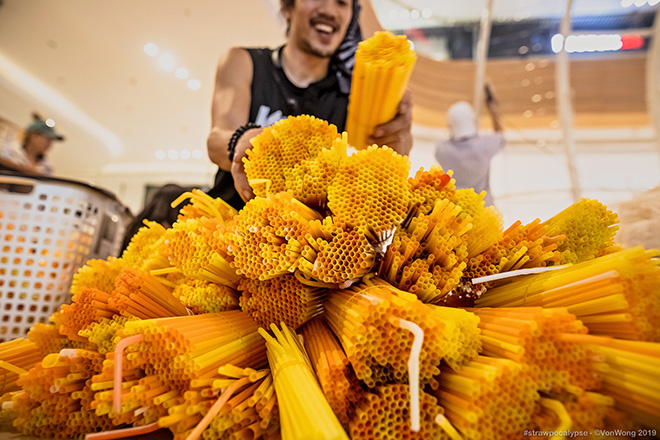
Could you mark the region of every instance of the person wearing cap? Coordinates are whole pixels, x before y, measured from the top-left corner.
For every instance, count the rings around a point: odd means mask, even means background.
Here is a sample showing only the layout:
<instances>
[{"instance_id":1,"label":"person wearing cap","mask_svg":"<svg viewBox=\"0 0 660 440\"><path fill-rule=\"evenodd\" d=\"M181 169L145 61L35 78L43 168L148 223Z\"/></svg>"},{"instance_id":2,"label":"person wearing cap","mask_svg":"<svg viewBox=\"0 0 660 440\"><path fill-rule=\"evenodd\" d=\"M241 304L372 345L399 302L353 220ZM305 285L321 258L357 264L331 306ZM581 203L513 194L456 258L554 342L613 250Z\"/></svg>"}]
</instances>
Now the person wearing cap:
<instances>
[{"instance_id":1,"label":"person wearing cap","mask_svg":"<svg viewBox=\"0 0 660 440\"><path fill-rule=\"evenodd\" d=\"M494 204L490 189L490 174L491 160L505 145L505 141L502 131L501 117L497 103L488 90L486 94L486 106L493 124L494 135L482 135L478 134L477 118L471 105L465 101L460 101L452 105L447 112L447 117L450 139L437 144L434 157L444 170L453 170L453 176L457 189L473 188L477 193L486 190L485 203L487 207Z\"/></svg>"},{"instance_id":2,"label":"person wearing cap","mask_svg":"<svg viewBox=\"0 0 660 440\"><path fill-rule=\"evenodd\" d=\"M25 128L22 146L20 150L13 149L8 147L0 150L0 159L10 167L21 171L49 176L53 174L53 168L47 160L46 155L50 149L53 141L61 141L65 138L56 132L52 126L37 116L33 116L33 122Z\"/></svg>"},{"instance_id":3,"label":"person wearing cap","mask_svg":"<svg viewBox=\"0 0 660 440\"><path fill-rule=\"evenodd\" d=\"M264 48L232 48L219 60L212 106L212 125L207 144L209 158L219 166L214 188L208 193L214 197L220 197L239 210L253 195L244 172L242 160L250 146L249 140L261 132L263 128L287 116L306 114L315 116L336 125L339 131L344 131L355 51L362 37L358 21L360 8L359 0L280 0L282 14L287 22L286 43L276 50ZM369 142L381 145L387 145L403 154L408 154L412 145L411 124L411 100L407 93L399 104L398 114L390 121L377 127Z\"/></svg>"}]
</instances>

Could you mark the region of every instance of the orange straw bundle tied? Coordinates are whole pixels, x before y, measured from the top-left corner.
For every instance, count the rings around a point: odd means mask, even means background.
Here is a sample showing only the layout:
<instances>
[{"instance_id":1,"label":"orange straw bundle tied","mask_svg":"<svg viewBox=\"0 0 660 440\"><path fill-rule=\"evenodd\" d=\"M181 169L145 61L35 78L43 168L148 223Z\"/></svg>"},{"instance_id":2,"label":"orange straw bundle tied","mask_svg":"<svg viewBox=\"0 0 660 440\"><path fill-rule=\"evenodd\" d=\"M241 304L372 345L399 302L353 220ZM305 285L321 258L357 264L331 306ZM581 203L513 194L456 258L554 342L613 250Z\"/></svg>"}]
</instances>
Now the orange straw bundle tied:
<instances>
[{"instance_id":1,"label":"orange straw bundle tied","mask_svg":"<svg viewBox=\"0 0 660 440\"><path fill-rule=\"evenodd\" d=\"M0 396L8 392L19 390L20 386L17 384L18 376L34 366L43 356L38 346L33 342L25 338L19 338L6 342L0 343Z\"/></svg>"},{"instance_id":2,"label":"orange straw bundle tied","mask_svg":"<svg viewBox=\"0 0 660 440\"><path fill-rule=\"evenodd\" d=\"M511 360L479 356L457 371L444 368L439 377L439 389L430 392L436 396L445 410L445 414L450 423L459 431L464 440L493 440L509 438L517 438L530 423L535 403L539 398L534 377L529 367Z\"/></svg>"},{"instance_id":3,"label":"orange straw bundle tied","mask_svg":"<svg viewBox=\"0 0 660 440\"><path fill-rule=\"evenodd\" d=\"M422 392L421 401L421 422L419 431L412 431L409 421L410 413L409 389L407 385L398 384L377 387L371 392L363 393L362 401L355 411L355 415L350 422L349 432L353 440L385 439L390 440L423 440L427 439L442 440L456 439L447 434L441 425L436 422L439 417L443 417L444 412L437 399L426 392Z\"/></svg>"},{"instance_id":4,"label":"orange straw bundle tied","mask_svg":"<svg viewBox=\"0 0 660 440\"><path fill-rule=\"evenodd\" d=\"M584 389L595 390L601 385L593 363L593 352L583 345L566 341L562 335L582 335L587 333L586 327L564 308L518 307L520 308L491 308L471 309L480 319L481 338L483 346L483 354L495 357L505 358L529 365L538 377L534 378L540 389L547 390L566 388L577 386Z\"/></svg>"},{"instance_id":5,"label":"orange straw bundle tied","mask_svg":"<svg viewBox=\"0 0 660 440\"><path fill-rule=\"evenodd\" d=\"M73 340L85 341L85 337L79 336L80 331L88 327L92 323L99 322L103 319L111 319L119 312L107 303L112 295L92 287L83 289L72 296L72 304L65 304L60 307L60 311L51 317L51 321L59 325L59 332L64 335Z\"/></svg>"},{"instance_id":6,"label":"orange straw bundle tied","mask_svg":"<svg viewBox=\"0 0 660 440\"><path fill-rule=\"evenodd\" d=\"M300 115L281 120L266 128L258 135L251 139L252 148L247 151L247 155L243 160L247 177L256 195L266 197L268 193L275 194L286 190L285 174L304 161L315 158L323 149L331 148L335 140L339 137L336 126L330 124L326 121L307 115ZM253 182L261 182L267 180L269 185L257 185Z\"/></svg>"},{"instance_id":7,"label":"orange straw bundle tied","mask_svg":"<svg viewBox=\"0 0 660 440\"><path fill-rule=\"evenodd\" d=\"M128 347L127 357L144 370L162 376L167 383L172 383L182 391L187 389L191 380L213 376L219 367L227 363L231 363L243 367L259 367L265 363L265 346L257 331L257 326L248 315L238 310L234 310L212 314L136 321L128 322L122 336L143 335L143 341Z\"/></svg>"},{"instance_id":8,"label":"orange straw bundle tied","mask_svg":"<svg viewBox=\"0 0 660 440\"><path fill-rule=\"evenodd\" d=\"M363 229L373 236L374 244L382 243L405 218L410 208L412 194L409 187L408 176L410 162L407 156L400 155L389 148L373 146L365 150L359 151L343 160L339 170L328 190L328 207L336 224L344 224Z\"/></svg>"},{"instance_id":9,"label":"orange straw bundle tied","mask_svg":"<svg viewBox=\"0 0 660 440\"><path fill-rule=\"evenodd\" d=\"M424 302L438 302L458 284L466 266L468 233L472 227L471 219L467 218L463 220L459 218L461 208L447 199L437 200L434 210L427 215L421 215L414 217L395 233L394 238L380 264L377 275L398 288L415 294Z\"/></svg>"},{"instance_id":10,"label":"orange straw bundle tied","mask_svg":"<svg viewBox=\"0 0 660 440\"><path fill-rule=\"evenodd\" d=\"M358 149L367 148L366 141L376 126L390 120L395 116L398 104L406 90L416 59L416 55L410 42L402 35L396 36L389 32L376 32L372 37L359 43L356 53L346 126L349 138L349 144Z\"/></svg>"},{"instance_id":11,"label":"orange straw bundle tied","mask_svg":"<svg viewBox=\"0 0 660 440\"><path fill-rule=\"evenodd\" d=\"M174 435L174 440L196 439L202 437L206 439L260 438L269 439L279 430L278 407L272 377L269 370L254 370L250 368L240 368L229 364L219 368L218 374L212 378L202 379L193 382L190 390L185 392L183 402L169 407L167 415L158 419L159 426L168 428Z\"/></svg>"},{"instance_id":12,"label":"orange straw bundle tied","mask_svg":"<svg viewBox=\"0 0 660 440\"><path fill-rule=\"evenodd\" d=\"M118 275L115 282L115 287L107 303L110 308L117 310L119 314L126 316L134 316L144 319L173 316L186 316L188 312L184 305L173 295L171 290L163 285L158 279L148 273L125 267Z\"/></svg>"},{"instance_id":13,"label":"orange straw bundle tied","mask_svg":"<svg viewBox=\"0 0 660 440\"><path fill-rule=\"evenodd\" d=\"M114 289L115 279L120 272L127 264L121 259L110 257L106 260L90 260L82 267L78 271L73 278L71 292L74 295L89 287L95 288L104 292L109 293Z\"/></svg>"},{"instance_id":14,"label":"orange straw bundle tied","mask_svg":"<svg viewBox=\"0 0 660 440\"><path fill-rule=\"evenodd\" d=\"M301 329L306 349L315 372L325 396L334 413L345 428L346 428L355 410L355 406L359 404L363 396L362 391L354 374L350 368L350 363L341 346L332 332L322 318L315 318L303 326Z\"/></svg>"},{"instance_id":15,"label":"orange straw bundle tied","mask_svg":"<svg viewBox=\"0 0 660 440\"><path fill-rule=\"evenodd\" d=\"M656 324L660 319L660 300L655 293L660 289L660 268L654 258L659 252L638 247L614 253L575 265L538 275L533 275L492 288L474 303L478 307L518 307L522 306L565 307L589 328L590 333L627 339L654 341L660 341L660 330Z\"/></svg>"},{"instance_id":16,"label":"orange straw bundle tied","mask_svg":"<svg viewBox=\"0 0 660 440\"><path fill-rule=\"evenodd\" d=\"M268 334L264 329L260 328L259 332L266 341L268 353L268 360L273 374L273 379L280 413L281 435L283 440L306 439L331 440L348 440L348 437L325 397L317 381L308 357L296 334L287 328L284 323L281 330L274 324L270 324L275 337Z\"/></svg>"},{"instance_id":17,"label":"orange straw bundle tied","mask_svg":"<svg viewBox=\"0 0 660 440\"><path fill-rule=\"evenodd\" d=\"M92 375L101 369L102 356L92 351L84 350L65 350L61 354L55 353L49 355L20 377L19 382L24 392L15 396L12 403L17 415L14 425L21 434L43 438L70 439L81 439L87 433L110 428L111 424L109 418L95 416L91 406L93 399L93 392L89 386Z\"/></svg>"},{"instance_id":18,"label":"orange straw bundle tied","mask_svg":"<svg viewBox=\"0 0 660 440\"><path fill-rule=\"evenodd\" d=\"M283 322L295 329L323 311L323 302L328 294L327 290L306 285L297 280L294 275L283 275L264 281L260 281L247 279L243 280L239 286L241 292L240 305L242 310L261 326L267 327L270 323Z\"/></svg>"}]
</instances>

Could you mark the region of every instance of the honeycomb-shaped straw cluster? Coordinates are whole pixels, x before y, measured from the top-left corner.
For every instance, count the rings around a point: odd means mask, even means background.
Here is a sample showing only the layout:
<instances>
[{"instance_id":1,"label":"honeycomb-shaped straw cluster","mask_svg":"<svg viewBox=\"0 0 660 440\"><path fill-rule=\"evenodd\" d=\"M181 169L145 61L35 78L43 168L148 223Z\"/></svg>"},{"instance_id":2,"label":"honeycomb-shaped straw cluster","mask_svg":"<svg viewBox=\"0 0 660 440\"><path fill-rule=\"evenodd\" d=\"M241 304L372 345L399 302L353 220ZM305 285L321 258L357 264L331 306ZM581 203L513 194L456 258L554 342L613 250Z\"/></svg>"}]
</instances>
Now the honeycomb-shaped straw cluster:
<instances>
[{"instance_id":1,"label":"honeycomb-shaped straw cluster","mask_svg":"<svg viewBox=\"0 0 660 440\"><path fill-rule=\"evenodd\" d=\"M554 216L543 223L547 235L566 235L565 239L559 246L559 250L562 254L561 264L582 262L597 257L604 248L612 245L613 240L618 228L618 216L597 200L582 199Z\"/></svg>"},{"instance_id":2,"label":"honeycomb-shaped straw cluster","mask_svg":"<svg viewBox=\"0 0 660 440\"><path fill-rule=\"evenodd\" d=\"M265 327L274 322L283 322L295 329L305 322L322 312L323 308L322 304L327 294L327 290L305 285L298 281L294 275L284 275L265 281L260 281L245 279L240 283L239 288L241 292L240 308L260 325Z\"/></svg>"},{"instance_id":3,"label":"honeycomb-shaped straw cluster","mask_svg":"<svg viewBox=\"0 0 660 440\"><path fill-rule=\"evenodd\" d=\"M480 319L481 336L483 347L483 354L495 357L502 357L529 365L538 376L535 380L541 388L546 390L576 386L586 389L597 389L600 384L592 362L593 352L583 345L566 340L565 334L579 335L587 333L587 328L564 308L553 308L545 309L538 307L518 308L491 308L471 309Z\"/></svg>"},{"instance_id":4,"label":"honeycomb-shaped straw cluster","mask_svg":"<svg viewBox=\"0 0 660 440\"><path fill-rule=\"evenodd\" d=\"M321 150L316 157L305 159L291 169L285 171L285 182L286 190L291 193L294 197L312 208L324 210L327 205L327 194L328 188L338 171L341 161L347 157L347 137L345 131L341 137L336 138L333 142L332 147Z\"/></svg>"},{"instance_id":5,"label":"honeycomb-shaped straw cluster","mask_svg":"<svg viewBox=\"0 0 660 440\"><path fill-rule=\"evenodd\" d=\"M354 228L347 225L337 225L333 223L331 218L327 217L323 222L315 221L311 223L312 229L312 237L307 238L307 245L303 248L298 265L298 272L303 275L305 279L311 279L331 285L345 285L354 282L370 272L375 262L377 252L370 242L364 229Z\"/></svg>"},{"instance_id":6,"label":"honeycomb-shaped straw cluster","mask_svg":"<svg viewBox=\"0 0 660 440\"><path fill-rule=\"evenodd\" d=\"M442 403L447 418L466 440L477 440L517 438L530 423L536 402L539 398L535 379L528 366L510 360L480 356L465 365L460 371L454 371L444 368L439 377L439 389L431 391Z\"/></svg>"},{"instance_id":7,"label":"honeycomb-shaped straw cluster","mask_svg":"<svg viewBox=\"0 0 660 440\"><path fill-rule=\"evenodd\" d=\"M159 426L168 428L174 435L174 440L185 440L212 407L223 388L234 387L233 395L226 402L202 433L203 439L256 438L271 439L279 430L278 408L270 370L254 370L250 368L240 368L229 364L219 368L219 372L213 377L195 380L181 403L169 407L167 416L161 417L158 422Z\"/></svg>"},{"instance_id":8,"label":"honeycomb-shaped straw cluster","mask_svg":"<svg viewBox=\"0 0 660 440\"><path fill-rule=\"evenodd\" d=\"M306 350L327 401L340 422L346 428L355 411L355 407L362 401L363 393L356 377L349 367L350 363L341 346L332 332L322 318L317 318L310 321L301 328Z\"/></svg>"},{"instance_id":9,"label":"honeycomb-shaped straw cluster","mask_svg":"<svg viewBox=\"0 0 660 440\"><path fill-rule=\"evenodd\" d=\"M403 440L421 440L426 439L449 440L451 437L445 433L440 425L436 422L436 418L443 417L443 409L438 403L436 398L425 392L420 392L420 430L416 432L412 431L410 425L410 407L409 386L401 384L376 387L372 392L364 394L363 401L356 409L356 414L351 421L349 431L353 440Z\"/></svg>"},{"instance_id":10,"label":"honeycomb-shaped straw cluster","mask_svg":"<svg viewBox=\"0 0 660 440\"><path fill-rule=\"evenodd\" d=\"M411 219L408 225L398 229L378 269L378 276L400 289L414 293L424 302L437 302L459 283L466 265L468 233L472 226L471 220L467 218L463 221L460 217L461 208L446 199L438 201L433 210L427 215L420 215Z\"/></svg>"},{"instance_id":11,"label":"honeycomb-shaped straw cluster","mask_svg":"<svg viewBox=\"0 0 660 440\"><path fill-rule=\"evenodd\" d=\"M451 352L455 359L465 358L457 354L453 347L448 349L449 344L461 343L455 340L448 343L443 333L446 327L445 320L457 319L454 315L443 315L441 310L432 308L424 304L413 295L396 289L381 281L371 286L358 285L346 290L338 290L329 296L325 306L328 323L338 338L358 378L370 387L388 383L402 383L408 376L408 362L413 341L413 337L410 332L400 327L400 319L412 322L420 327L424 332L424 342L419 359L419 376L422 383L429 383L433 386L437 385L435 377L439 372L439 364L446 352ZM478 344L473 340L460 347L463 352L472 352ZM477 330L470 332L476 339ZM476 320L472 320L473 324L476 330Z\"/></svg>"},{"instance_id":12,"label":"honeycomb-shaped straw cluster","mask_svg":"<svg viewBox=\"0 0 660 440\"><path fill-rule=\"evenodd\" d=\"M341 164L340 169L328 190L328 206L336 222L345 223L358 228L363 228L373 235L380 242L389 235L405 218L410 207L411 195L407 179L410 166L408 158L400 155L389 148L372 146L348 157Z\"/></svg>"},{"instance_id":13,"label":"honeycomb-shaped straw cluster","mask_svg":"<svg viewBox=\"0 0 660 440\"><path fill-rule=\"evenodd\" d=\"M13 395L12 405L18 415L13 424L22 433L40 438L71 439L83 439L85 434L98 431L111 429L112 425L108 417L97 417L92 409L93 393L90 387L90 379L95 372L100 371L103 358L98 352L84 350L70 350L65 356L53 352L20 377L19 382L24 392Z\"/></svg>"},{"instance_id":14,"label":"honeycomb-shaped straw cluster","mask_svg":"<svg viewBox=\"0 0 660 440\"><path fill-rule=\"evenodd\" d=\"M239 308L239 293L235 290L229 287L198 279L188 279L176 285L172 293L176 297L190 310L195 314L215 313L233 309Z\"/></svg>"},{"instance_id":15,"label":"honeycomb-shaped straw cluster","mask_svg":"<svg viewBox=\"0 0 660 440\"><path fill-rule=\"evenodd\" d=\"M252 148L247 151L247 158L244 158L245 172L249 181L268 181L268 184L261 185L251 184L256 196L265 196L286 190L285 173L306 159L314 158L324 149L332 147L334 140L338 137L337 128L326 121L306 115L290 116L286 119L277 122L271 126L266 128L258 135L251 139Z\"/></svg>"},{"instance_id":16,"label":"honeycomb-shaped straw cluster","mask_svg":"<svg viewBox=\"0 0 660 440\"><path fill-rule=\"evenodd\" d=\"M306 235L311 232L309 223L313 220L319 220L323 217L315 211L295 199L286 191L273 196L261 197L250 200L235 219L235 229L226 235L230 252L234 259L231 265L237 273L256 280L265 280L288 273L295 267L300 255L300 248L294 244L306 242Z\"/></svg>"}]
</instances>

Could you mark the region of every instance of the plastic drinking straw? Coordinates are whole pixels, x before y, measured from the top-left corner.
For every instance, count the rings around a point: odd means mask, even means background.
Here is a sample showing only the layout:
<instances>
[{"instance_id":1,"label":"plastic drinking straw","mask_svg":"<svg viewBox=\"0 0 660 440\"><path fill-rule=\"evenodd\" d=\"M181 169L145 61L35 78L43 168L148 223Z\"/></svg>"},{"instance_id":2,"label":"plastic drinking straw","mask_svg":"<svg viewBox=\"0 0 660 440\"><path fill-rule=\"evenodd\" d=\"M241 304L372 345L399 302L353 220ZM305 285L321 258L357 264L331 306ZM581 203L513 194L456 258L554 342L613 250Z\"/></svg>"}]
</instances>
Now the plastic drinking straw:
<instances>
[{"instance_id":1,"label":"plastic drinking straw","mask_svg":"<svg viewBox=\"0 0 660 440\"><path fill-rule=\"evenodd\" d=\"M130 345L137 343L143 340L144 336L140 334L121 339L116 345L114 353L114 376L113 399L113 411L117 413L121 413L121 387L123 368L123 350Z\"/></svg>"}]
</instances>

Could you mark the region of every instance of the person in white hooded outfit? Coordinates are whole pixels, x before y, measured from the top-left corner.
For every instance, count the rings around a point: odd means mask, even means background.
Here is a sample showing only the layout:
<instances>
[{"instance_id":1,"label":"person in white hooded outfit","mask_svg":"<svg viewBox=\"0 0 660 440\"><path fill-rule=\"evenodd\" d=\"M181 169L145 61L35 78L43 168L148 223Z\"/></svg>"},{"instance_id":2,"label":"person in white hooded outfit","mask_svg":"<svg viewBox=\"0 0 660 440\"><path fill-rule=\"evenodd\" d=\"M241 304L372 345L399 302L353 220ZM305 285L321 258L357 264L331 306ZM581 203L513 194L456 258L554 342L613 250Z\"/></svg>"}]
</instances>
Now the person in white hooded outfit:
<instances>
[{"instance_id":1,"label":"person in white hooded outfit","mask_svg":"<svg viewBox=\"0 0 660 440\"><path fill-rule=\"evenodd\" d=\"M451 139L437 143L435 154L435 158L444 170L453 170L457 189L472 188L478 193L486 189L485 202L486 206L493 205L493 198L490 192L490 173L491 159L506 145L502 130L501 118L497 103L487 87L486 94L486 105L492 120L495 134L491 135L479 135L477 128L477 119L471 105L465 101L460 101L454 104L448 109L447 117Z\"/></svg>"}]
</instances>

